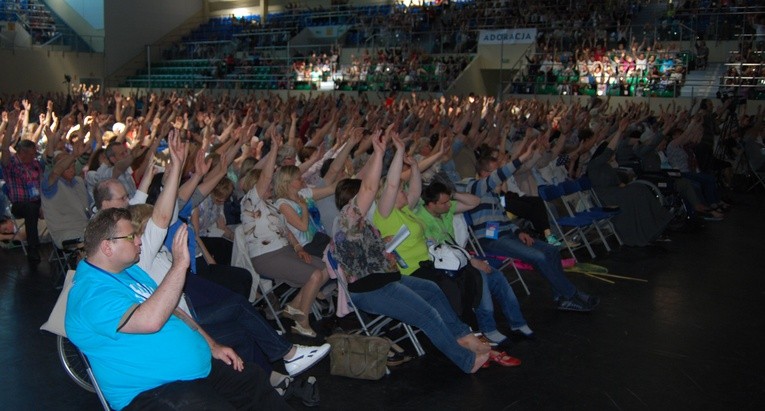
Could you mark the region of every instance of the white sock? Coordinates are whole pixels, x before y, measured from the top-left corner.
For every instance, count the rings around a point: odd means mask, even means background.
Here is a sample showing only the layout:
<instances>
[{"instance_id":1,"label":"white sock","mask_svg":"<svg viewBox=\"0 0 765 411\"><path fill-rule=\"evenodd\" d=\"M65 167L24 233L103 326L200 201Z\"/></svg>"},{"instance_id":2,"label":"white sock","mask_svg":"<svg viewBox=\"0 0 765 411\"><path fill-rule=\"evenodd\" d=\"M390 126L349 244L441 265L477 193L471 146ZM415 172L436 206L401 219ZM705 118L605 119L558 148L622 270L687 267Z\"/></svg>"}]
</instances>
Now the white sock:
<instances>
[{"instance_id":1,"label":"white sock","mask_svg":"<svg viewBox=\"0 0 765 411\"><path fill-rule=\"evenodd\" d=\"M524 326L516 328L513 328L513 331L518 331L525 335L529 335L533 334L533 332L528 325L524 325Z\"/></svg>"},{"instance_id":2,"label":"white sock","mask_svg":"<svg viewBox=\"0 0 765 411\"><path fill-rule=\"evenodd\" d=\"M484 333L484 336L491 341L498 344L504 341L507 337L495 329L494 331L488 332L489 333Z\"/></svg>"}]
</instances>

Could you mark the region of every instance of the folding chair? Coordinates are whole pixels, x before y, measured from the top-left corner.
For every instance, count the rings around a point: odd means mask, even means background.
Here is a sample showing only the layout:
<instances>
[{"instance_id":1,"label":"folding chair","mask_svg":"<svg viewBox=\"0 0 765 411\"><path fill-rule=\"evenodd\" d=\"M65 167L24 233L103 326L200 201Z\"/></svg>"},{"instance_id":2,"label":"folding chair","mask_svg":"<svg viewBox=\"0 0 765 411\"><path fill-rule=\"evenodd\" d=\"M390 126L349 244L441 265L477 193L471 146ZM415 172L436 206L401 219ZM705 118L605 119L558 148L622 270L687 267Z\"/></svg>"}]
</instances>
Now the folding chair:
<instances>
[{"instance_id":1,"label":"folding chair","mask_svg":"<svg viewBox=\"0 0 765 411\"><path fill-rule=\"evenodd\" d=\"M282 307L286 302L290 295L297 290L291 287L287 292L280 297L276 295L276 289L287 284L261 275L253 267L247 251L243 224L234 229L235 239L232 254L231 266L243 268L249 271L253 279L249 300L254 306L264 301L269 312L276 322L278 327L282 334L286 333L286 329L280 319L279 315ZM322 318L315 302L312 306L312 312L318 321ZM277 301L279 305L275 308L273 300Z\"/></svg>"},{"instance_id":2,"label":"folding chair","mask_svg":"<svg viewBox=\"0 0 765 411\"><path fill-rule=\"evenodd\" d=\"M25 256L27 255L26 240L20 238L21 229L25 226L25 221L23 221L19 224L17 219L10 217L14 227L14 235L10 241L12 242L18 242L21 247L23 252Z\"/></svg>"},{"instance_id":3,"label":"folding chair","mask_svg":"<svg viewBox=\"0 0 765 411\"><path fill-rule=\"evenodd\" d=\"M282 311L282 305L278 297L275 292L276 288L282 285L282 283L274 283L271 279L261 276L261 279L257 285L259 296L252 302L253 306L265 301L268 311L277 324L278 327L283 335L286 331L286 330L280 318ZM280 304L275 307L274 303Z\"/></svg>"},{"instance_id":4,"label":"folding chair","mask_svg":"<svg viewBox=\"0 0 765 411\"><path fill-rule=\"evenodd\" d=\"M749 163L750 173L754 176L755 180L755 181L746 191L750 191L759 186L761 186L764 190L765 188L765 172L755 170L747 160L747 163Z\"/></svg>"},{"instance_id":5,"label":"folding chair","mask_svg":"<svg viewBox=\"0 0 765 411\"><path fill-rule=\"evenodd\" d=\"M752 163L750 155L746 152L750 151L754 151L759 149L754 141L746 140L745 143L745 149L742 153L743 160L746 164L746 168L748 173L754 176L754 183L746 191L750 191L759 186L765 189L765 171L758 171Z\"/></svg>"},{"instance_id":6,"label":"folding chair","mask_svg":"<svg viewBox=\"0 0 765 411\"><path fill-rule=\"evenodd\" d=\"M516 278L508 283L512 285L517 282L520 282L524 289L527 295L530 295L530 291L521 274L511 257L505 256L490 255L486 254L472 228L473 224L471 216L467 213L454 214L455 226L459 224L458 218L462 218L467 228L468 235L467 239L467 243L472 249L477 256L485 259L496 269L503 272L506 267L511 266L516 274Z\"/></svg>"},{"instance_id":7,"label":"folding chair","mask_svg":"<svg viewBox=\"0 0 765 411\"><path fill-rule=\"evenodd\" d=\"M569 203L568 199L562 196L562 202L569 216L589 218L592 222L591 228L595 229L602 243L609 253L611 249L601 227L603 226L608 227L611 234L618 237L609 220L620 212L611 212L601 208L595 209L589 202L582 193L580 184L576 181L572 180L561 182L559 185L563 190L564 196L568 196L578 201L573 205ZM578 204L583 210L578 212ZM584 230L586 234L590 230Z\"/></svg>"},{"instance_id":8,"label":"folding chair","mask_svg":"<svg viewBox=\"0 0 765 411\"><path fill-rule=\"evenodd\" d=\"M48 259L51 269L51 273L55 273L54 280L54 284L58 284L61 277L70 269L76 269L76 265L82 255L84 255L84 244L82 239L70 239L59 242L51 232L52 245L52 249Z\"/></svg>"},{"instance_id":9,"label":"folding chair","mask_svg":"<svg viewBox=\"0 0 765 411\"><path fill-rule=\"evenodd\" d=\"M85 354L78 350L81 359L84 365L91 382L92 382L93 388L99 399L101 404L105 411L110 411L111 409L108 404L94 375L92 369L88 360Z\"/></svg>"},{"instance_id":10,"label":"folding chair","mask_svg":"<svg viewBox=\"0 0 765 411\"><path fill-rule=\"evenodd\" d=\"M562 198L564 194L562 187L555 185L542 185L538 187L539 196L543 199L545 207L550 218L560 233L562 233L565 245L572 257L577 260L574 250L586 247L591 257L595 259L595 254L583 230L592 225L592 218L580 216L568 216L558 217L557 208L554 201ZM583 245L572 247L572 244L577 242L574 237L576 235ZM564 231L563 227L570 227Z\"/></svg>"},{"instance_id":11,"label":"folding chair","mask_svg":"<svg viewBox=\"0 0 765 411\"><path fill-rule=\"evenodd\" d=\"M346 280L344 275L341 271L337 262L334 258L329 250L326 250L327 260L331 267L337 274L338 293L343 293L347 302L349 309L354 312L361 328L353 333L356 334L361 334L362 332L368 336L380 336L385 333L383 331L391 322L399 321L385 315L378 315L368 322L363 319L361 312L355 305L348 290ZM423 356L425 352L416 335L419 330L415 331L411 326L401 321L396 325L390 328L392 329L400 326L404 329L405 335L393 341L394 343L398 343L408 338L412 344L418 356Z\"/></svg>"},{"instance_id":12,"label":"folding chair","mask_svg":"<svg viewBox=\"0 0 765 411\"><path fill-rule=\"evenodd\" d=\"M66 372L80 387L88 391L96 393L102 406L105 411L110 411L111 409L108 404L94 375L92 369L88 360L84 353L77 348L72 342L65 337L57 335L57 348L59 353L59 357Z\"/></svg>"},{"instance_id":13,"label":"folding chair","mask_svg":"<svg viewBox=\"0 0 765 411\"><path fill-rule=\"evenodd\" d=\"M249 300L254 306L264 300L267 308L275 320L279 329L283 333L287 332L279 317L279 313L268 296L278 285L268 278L262 277L257 273L252 265L247 249L243 225L239 225L234 229L235 236L231 262L232 266L243 268L249 271L253 279Z\"/></svg>"}]
</instances>

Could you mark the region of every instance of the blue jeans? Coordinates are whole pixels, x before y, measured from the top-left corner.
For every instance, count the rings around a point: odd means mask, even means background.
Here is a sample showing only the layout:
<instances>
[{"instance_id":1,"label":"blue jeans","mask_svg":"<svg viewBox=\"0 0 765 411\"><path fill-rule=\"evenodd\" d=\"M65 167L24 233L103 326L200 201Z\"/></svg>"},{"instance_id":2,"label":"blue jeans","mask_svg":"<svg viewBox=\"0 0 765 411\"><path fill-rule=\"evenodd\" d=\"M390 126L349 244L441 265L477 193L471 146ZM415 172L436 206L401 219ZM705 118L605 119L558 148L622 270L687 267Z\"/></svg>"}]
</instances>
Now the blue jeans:
<instances>
[{"instance_id":1,"label":"blue jeans","mask_svg":"<svg viewBox=\"0 0 765 411\"><path fill-rule=\"evenodd\" d=\"M484 333L488 333L497 330L494 315L494 306L493 301L497 301L500 306L503 313L510 325L512 329L516 329L528 324L527 323L521 312L518 300L504 274L496 269L492 269L492 271L488 273L481 272L483 283L483 291L481 300L479 305L475 312L479 329Z\"/></svg>"},{"instance_id":2,"label":"blue jeans","mask_svg":"<svg viewBox=\"0 0 765 411\"><path fill-rule=\"evenodd\" d=\"M232 338L238 338L244 332L266 355L271 362L281 359L291 350L292 344L284 338L276 333L272 327L246 299L238 295L226 300L200 307L194 307L198 323L215 339L219 342L230 346Z\"/></svg>"},{"instance_id":3,"label":"blue jeans","mask_svg":"<svg viewBox=\"0 0 765 411\"><path fill-rule=\"evenodd\" d=\"M385 315L421 329L439 350L466 373L470 373L475 361L475 353L459 345L456 340L471 333L470 328L459 320L442 292L435 283L422 279L403 275L400 281L390 283L376 290L362 293L351 293L352 300L358 308L371 314Z\"/></svg>"},{"instance_id":4,"label":"blue jeans","mask_svg":"<svg viewBox=\"0 0 765 411\"><path fill-rule=\"evenodd\" d=\"M717 205L720 201L720 197L717 189L715 176L704 173L682 173L682 176L692 181L701 191L705 200L707 205Z\"/></svg>"},{"instance_id":5,"label":"blue jeans","mask_svg":"<svg viewBox=\"0 0 765 411\"><path fill-rule=\"evenodd\" d=\"M573 297L577 290L575 286L566 278L561 263L561 257L558 248L543 241L535 240L531 246L526 246L513 234L499 236L496 240L484 238L478 240L486 253L496 255L507 256L521 260L532 265L552 286L554 299Z\"/></svg>"}]
</instances>

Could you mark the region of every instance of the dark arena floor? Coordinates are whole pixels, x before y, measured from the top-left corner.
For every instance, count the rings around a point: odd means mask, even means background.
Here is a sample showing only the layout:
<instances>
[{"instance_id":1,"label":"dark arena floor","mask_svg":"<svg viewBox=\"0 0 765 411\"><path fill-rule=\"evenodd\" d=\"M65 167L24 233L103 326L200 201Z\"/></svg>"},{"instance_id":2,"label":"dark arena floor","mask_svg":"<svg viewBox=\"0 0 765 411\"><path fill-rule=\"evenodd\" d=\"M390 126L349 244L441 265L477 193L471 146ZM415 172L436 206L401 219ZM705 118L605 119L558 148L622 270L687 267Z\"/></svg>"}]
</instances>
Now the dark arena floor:
<instances>
[{"instance_id":1,"label":"dark arena floor","mask_svg":"<svg viewBox=\"0 0 765 411\"><path fill-rule=\"evenodd\" d=\"M462 373L421 336L427 354L396 368L380 381L366 381L330 376L328 357L306 374L319 378L322 409L339 410L365 409L376 410L530 410L547 409L620 410L653 409L658 410L765 409L765 281L761 260L765 249L758 235L765 232L765 196L761 193L731 193L734 207L722 222L709 222L690 230L671 233L671 242L644 248L623 247L606 255L601 249L594 263L607 267L611 273L643 279L648 282L615 279L614 285L577 273L568 274L579 288L601 296L600 306L591 314L561 312L554 309L548 284L533 272L524 272L531 291L530 297L515 287L528 323L537 335L535 340L515 339L508 352L524 361L518 368L503 368L496 365L470 376ZM68 378L57 356L54 335L37 329L46 320L59 292L48 264L44 261L35 269L30 269L20 248L0 251L0 357L6 366L0 374L0 408L7 410L99 410L97 396L78 387ZM325 320L315 328L328 335L336 325L335 320ZM293 399L289 403L299 410L304 406ZM510 331L500 317L500 331Z\"/></svg>"}]
</instances>

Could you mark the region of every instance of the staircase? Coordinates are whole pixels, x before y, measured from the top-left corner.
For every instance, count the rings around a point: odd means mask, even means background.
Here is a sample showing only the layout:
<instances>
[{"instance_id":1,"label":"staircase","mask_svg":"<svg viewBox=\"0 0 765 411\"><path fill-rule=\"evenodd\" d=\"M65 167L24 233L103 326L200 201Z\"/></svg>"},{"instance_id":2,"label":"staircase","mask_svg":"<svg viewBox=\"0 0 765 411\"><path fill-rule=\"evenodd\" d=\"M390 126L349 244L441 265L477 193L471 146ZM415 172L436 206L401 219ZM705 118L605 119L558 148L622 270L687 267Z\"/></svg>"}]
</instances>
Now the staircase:
<instances>
[{"instance_id":1,"label":"staircase","mask_svg":"<svg viewBox=\"0 0 765 411\"><path fill-rule=\"evenodd\" d=\"M711 98L716 98L716 94L719 88L720 77L724 75L726 67L723 63L708 63L706 70L693 70L687 74L685 84L681 91L680 97Z\"/></svg>"},{"instance_id":2,"label":"staircase","mask_svg":"<svg viewBox=\"0 0 765 411\"><path fill-rule=\"evenodd\" d=\"M63 50L89 53L94 51L92 47L85 41L56 14L51 8L46 5L46 7L55 22L57 34L43 45L48 47L61 49Z\"/></svg>"}]
</instances>

